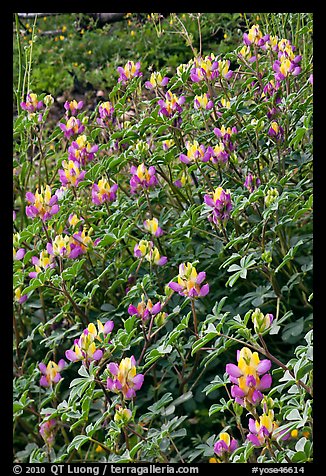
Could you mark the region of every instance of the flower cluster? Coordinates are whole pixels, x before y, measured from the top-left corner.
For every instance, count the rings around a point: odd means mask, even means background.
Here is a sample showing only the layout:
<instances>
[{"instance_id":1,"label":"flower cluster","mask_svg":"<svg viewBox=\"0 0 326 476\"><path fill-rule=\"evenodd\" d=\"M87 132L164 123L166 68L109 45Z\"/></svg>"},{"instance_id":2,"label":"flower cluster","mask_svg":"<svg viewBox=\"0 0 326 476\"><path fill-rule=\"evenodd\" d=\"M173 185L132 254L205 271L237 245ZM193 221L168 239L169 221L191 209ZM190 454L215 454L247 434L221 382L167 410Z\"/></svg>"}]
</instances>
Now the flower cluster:
<instances>
[{"instance_id":1,"label":"flower cluster","mask_svg":"<svg viewBox=\"0 0 326 476\"><path fill-rule=\"evenodd\" d=\"M181 296L186 296L192 298L204 297L208 294L209 290L209 285L207 284L201 285L206 278L206 272L200 272L198 274L196 268L192 264L188 262L187 264L183 263L179 265L179 273L177 277L177 282L172 281L168 283L168 286L174 291L178 292Z\"/></svg>"},{"instance_id":2,"label":"flower cluster","mask_svg":"<svg viewBox=\"0 0 326 476\"><path fill-rule=\"evenodd\" d=\"M144 295L142 295L142 299L137 305L137 307L133 305L129 305L128 309L128 313L131 315L136 315L144 322L148 321L151 317L156 315L161 312L161 303L159 302L153 305L151 299L147 299L147 304L144 299Z\"/></svg>"},{"instance_id":3,"label":"flower cluster","mask_svg":"<svg viewBox=\"0 0 326 476\"><path fill-rule=\"evenodd\" d=\"M212 196L205 194L204 197L204 201L209 207L213 209L211 214L209 215L208 219L213 222L217 225L225 226L230 216L230 213L232 209L231 197L230 193L226 192L222 187L217 187Z\"/></svg>"},{"instance_id":4,"label":"flower cluster","mask_svg":"<svg viewBox=\"0 0 326 476\"><path fill-rule=\"evenodd\" d=\"M114 108L111 102L107 101L99 105L98 112L100 117L96 119L97 123L105 127L109 126L113 121L114 109Z\"/></svg>"},{"instance_id":5,"label":"flower cluster","mask_svg":"<svg viewBox=\"0 0 326 476\"><path fill-rule=\"evenodd\" d=\"M124 67L118 66L117 71L119 74L118 82L125 84L130 80L135 77L139 77L143 75L142 74L140 70L141 66L140 62L135 63L132 61L128 61L125 65Z\"/></svg>"},{"instance_id":6,"label":"flower cluster","mask_svg":"<svg viewBox=\"0 0 326 476\"><path fill-rule=\"evenodd\" d=\"M159 113L160 115L168 117L173 117L175 113L181 114L182 110L183 110L181 106L183 105L186 99L184 96L180 96L179 98L173 93L171 91L167 91L165 95L165 100L162 99L158 101L158 105L160 106Z\"/></svg>"},{"instance_id":7,"label":"flower cluster","mask_svg":"<svg viewBox=\"0 0 326 476\"><path fill-rule=\"evenodd\" d=\"M121 392L125 399L133 399L136 395L136 391L141 388L144 380L144 374L136 374L136 361L134 356L123 358L119 364L119 365L112 362L107 365L107 368L111 376L107 378L107 389L116 393Z\"/></svg>"},{"instance_id":8,"label":"flower cluster","mask_svg":"<svg viewBox=\"0 0 326 476\"><path fill-rule=\"evenodd\" d=\"M34 194L30 192L26 192L26 199L30 205L26 206L26 215L31 218L40 217L44 221L50 218L54 215L59 211L58 199L57 194L51 195L51 187L48 185L46 185L45 190L41 185L41 191L37 190Z\"/></svg>"},{"instance_id":9,"label":"flower cluster","mask_svg":"<svg viewBox=\"0 0 326 476\"><path fill-rule=\"evenodd\" d=\"M151 166L147 169L147 168L143 163L138 166L131 166L130 171L132 175L130 181L131 193L133 194L139 189L146 189L154 186L158 183L156 175L156 171L155 167Z\"/></svg>"},{"instance_id":10,"label":"flower cluster","mask_svg":"<svg viewBox=\"0 0 326 476\"><path fill-rule=\"evenodd\" d=\"M218 63L217 59L212 52L211 55L204 57L198 57L194 59L194 65L190 72L190 77L193 82L199 82L205 80L212 80L217 78L219 74Z\"/></svg>"},{"instance_id":11,"label":"flower cluster","mask_svg":"<svg viewBox=\"0 0 326 476\"><path fill-rule=\"evenodd\" d=\"M39 365L39 368L42 374L40 381L40 385L44 387L52 387L52 385L58 383L62 378L60 373L66 365L65 359L61 359L57 364L50 360L46 366L42 361Z\"/></svg>"},{"instance_id":12,"label":"flower cluster","mask_svg":"<svg viewBox=\"0 0 326 476\"><path fill-rule=\"evenodd\" d=\"M219 434L219 439L214 445L214 451L217 456L222 457L222 459L227 460L227 457L231 454L237 449L238 445L238 443L236 439L232 438L231 437L227 432L224 432Z\"/></svg>"},{"instance_id":13,"label":"flower cluster","mask_svg":"<svg viewBox=\"0 0 326 476\"><path fill-rule=\"evenodd\" d=\"M84 179L86 172L85 170L81 170L78 163L72 160L65 161L65 159L62 163L63 169L58 170L59 176L61 183L64 187L77 187L82 180Z\"/></svg>"},{"instance_id":14,"label":"flower cluster","mask_svg":"<svg viewBox=\"0 0 326 476\"><path fill-rule=\"evenodd\" d=\"M93 160L95 156L95 154L98 150L98 145L92 145L87 141L87 137L84 134L77 137L72 143L68 149L68 154L69 161L74 161L80 166L85 166L89 162Z\"/></svg>"},{"instance_id":15,"label":"flower cluster","mask_svg":"<svg viewBox=\"0 0 326 476\"><path fill-rule=\"evenodd\" d=\"M66 101L64 104L64 108L66 111L66 115L69 116L75 116L78 111L82 109L84 104L83 101L76 102L78 101L74 100L71 100L73 101Z\"/></svg>"},{"instance_id":16,"label":"flower cluster","mask_svg":"<svg viewBox=\"0 0 326 476\"><path fill-rule=\"evenodd\" d=\"M167 261L167 256L161 256L159 251L157 247L155 247L153 241L142 240L134 246L134 255L138 258L144 258L152 264L160 266L165 265Z\"/></svg>"},{"instance_id":17,"label":"flower cluster","mask_svg":"<svg viewBox=\"0 0 326 476\"><path fill-rule=\"evenodd\" d=\"M39 257L35 256L31 257L31 261L35 268L35 271L30 272L29 275L30 278L36 278L38 274L43 270L41 269L46 269L49 267L54 267L55 263L53 259L53 256L49 254L47 250L42 250Z\"/></svg>"},{"instance_id":18,"label":"flower cluster","mask_svg":"<svg viewBox=\"0 0 326 476\"><path fill-rule=\"evenodd\" d=\"M188 164L199 159L205 162L209 160L209 153L206 152L206 149L204 145L199 145L198 141L195 140L194 142L187 141L186 143L187 155L183 154L180 155L179 158L183 163Z\"/></svg>"},{"instance_id":19,"label":"flower cluster","mask_svg":"<svg viewBox=\"0 0 326 476\"><path fill-rule=\"evenodd\" d=\"M194 99L194 108L197 109L202 109L209 110L213 108L213 102L210 98L210 95L206 93L201 94L203 95L196 95Z\"/></svg>"},{"instance_id":20,"label":"flower cluster","mask_svg":"<svg viewBox=\"0 0 326 476\"><path fill-rule=\"evenodd\" d=\"M167 85L169 81L169 78L167 77L163 77L162 79L162 76L160 72L153 72L150 77L149 81L147 81L145 82L145 86L146 88L151 90L158 87L163 87Z\"/></svg>"},{"instance_id":21,"label":"flower cluster","mask_svg":"<svg viewBox=\"0 0 326 476\"><path fill-rule=\"evenodd\" d=\"M160 237L164 233L162 229L159 226L157 218L153 217L155 218L145 220L143 223L144 228L154 236L156 237Z\"/></svg>"},{"instance_id":22,"label":"flower cluster","mask_svg":"<svg viewBox=\"0 0 326 476\"><path fill-rule=\"evenodd\" d=\"M248 405L256 405L262 400L263 396L262 391L270 388L272 381L271 375L267 373L271 367L271 361L267 359L260 360L257 352L252 353L250 349L244 346L240 351L237 352L237 365L230 363L226 365L226 370L232 383L231 394L235 399L236 402L245 407Z\"/></svg>"},{"instance_id":23,"label":"flower cluster","mask_svg":"<svg viewBox=\"0 0 326 476\"><path fill-rule=\"evenodd\" d=\"M26 100L20 103L21 108L29 113L29 117L44 107L44 105L42 101L38 100L38 98L36 94L32 93L28 93L26 96Z\"/></svg>"},{"instance_id":24,"label":"flower cluster","mask_svg":"<svg viewBox=\"0 0 326 476\"><path fill-rule=\"evenodd\" d=\"M244 184L244 187L247 188L250 193L252 193L258 188L261 183L260 179L251 173L249 173L246 177Z\"/></svg>"},{"instance_id":25,"label":"flower cluster","mask_svg":"<svg viewBox=\"0 0 326 476\"><path fill-rule=\"evenodd\" d=\"M98 182L93 184L92 189L92 202L97 205L100 205L106 202L111 202L116 200L116 192L118 188L117 184L110 185L106 178L102 177Z\"/></svg>"},{"instance_id":26,"label":"flower cluster","mask_svg":"<svg viewBox=\"0 0 326 476\"><path fill-rule=\"evenodd\" d=\"M60 128L64 133L64 137L69 138L75 135L81 134L84 130L85 128L81 121L74 116L71 116L66 122L66 124L62 123L58 123Z\"/></svg>"},{"instance_id":27,"label":"flower cluster","mask_svg":"<svg viewBox=\"0 0 326 476\"><path fill-rule=\"evenodd\" d=\"M278 142L283 140L284 135L284 131L282 127L275 121L272 121L270 127L268 131L268 135L273 138Z\"/></svg>"},{"instance_id":28,"label":"flower cluster","mask_svg":"<svg viewBox=\"0 0 326 476\"><path fill-rule=\"evenodd\" d=\"M82 360L85 364L93 361L97 361L101 359L103 355L103 351L96 347L96 341L102 342L107 340L107 338L112 331L114 327L113 321L107 321L104 325L97 319L97 328L94 323L90 323L86 329L85 328L79 339L75 339L74 344L74 350L69 349L65 353L66 358L70 361L74 362Z\"/></svg>"}]
</instances>

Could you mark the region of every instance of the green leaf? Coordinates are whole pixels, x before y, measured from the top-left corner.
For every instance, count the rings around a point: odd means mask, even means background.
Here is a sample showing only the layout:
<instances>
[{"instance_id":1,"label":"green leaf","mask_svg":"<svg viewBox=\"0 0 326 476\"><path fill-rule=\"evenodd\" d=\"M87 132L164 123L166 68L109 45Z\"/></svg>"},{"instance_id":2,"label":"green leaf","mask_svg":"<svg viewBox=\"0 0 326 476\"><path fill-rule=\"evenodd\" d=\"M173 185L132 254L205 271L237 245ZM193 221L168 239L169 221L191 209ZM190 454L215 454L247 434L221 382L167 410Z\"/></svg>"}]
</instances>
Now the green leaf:
<instances>
[{"instance_id":1,"label":"green leaf","mask_svg":"<svg viewBox=\"0 0 326 476\"><path fill-rule=\"evenodd\" d=\"M88 441L90 441L90 437L85 435L77 435L69 445L67 449L68 453L70 453L73 449L77 450Z\"/></svg>"}]
</instances>

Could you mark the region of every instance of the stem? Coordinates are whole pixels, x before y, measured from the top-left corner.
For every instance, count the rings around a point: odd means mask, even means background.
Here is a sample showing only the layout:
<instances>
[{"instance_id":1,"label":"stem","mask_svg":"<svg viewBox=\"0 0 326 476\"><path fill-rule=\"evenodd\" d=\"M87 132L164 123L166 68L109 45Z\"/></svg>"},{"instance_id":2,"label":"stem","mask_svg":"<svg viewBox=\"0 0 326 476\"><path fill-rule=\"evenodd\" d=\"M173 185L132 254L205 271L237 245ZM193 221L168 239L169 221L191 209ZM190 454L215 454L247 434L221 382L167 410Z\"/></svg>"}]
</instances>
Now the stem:
<instances>
[{"instance_id":1,"label":"stem","mask_svg":"<svg viewBox=\"0 0 326 476\"><path fill-rule=\"evenodd\" d=\"M195 300L193 299L191 299L191 305L193 317L194 329L197 341L199 338L198 334L197 317L195 307Z\"/></svg>"}]
</instances>

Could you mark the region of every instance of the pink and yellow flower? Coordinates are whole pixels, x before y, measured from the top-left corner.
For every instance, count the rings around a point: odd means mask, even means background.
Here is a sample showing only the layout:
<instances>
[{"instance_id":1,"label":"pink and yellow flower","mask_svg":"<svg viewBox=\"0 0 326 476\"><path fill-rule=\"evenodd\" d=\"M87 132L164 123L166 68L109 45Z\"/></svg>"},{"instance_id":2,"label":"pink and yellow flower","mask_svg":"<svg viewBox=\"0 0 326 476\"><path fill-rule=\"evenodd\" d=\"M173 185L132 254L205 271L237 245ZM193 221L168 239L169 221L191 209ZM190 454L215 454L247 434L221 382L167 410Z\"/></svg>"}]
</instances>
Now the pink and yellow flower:
<instances>
[{"instance_id":1,"label":"pink and yellow flower","mask_svg":"<svg viewBox=\"0 0 326 476\"><path fill-rule=\"evenodd\" d=\"M59 126L62 131L64 131L64 135L66 138L70 138L71 136L81 134L84 130L85 128L81 121L74 116L72 116L67 120L66 124L62 123L59 123Z\"/></svg>"},{"instance_id":2,"label":"pink and yellow flower","mask_svg":"<svg viewBox=\"0 0 326 476\"><path fill-rule=\"evenodd\" d=\"M259 420L255 420L251 418L249 420L249 428L250 432L247 438L253 445L258 447L265 444L266 439L272 438L274 430L279 426L274 422L274 413L271 409L266 413L265 413L259 417Z\"/></svg>"},{"instance_id":3,"label":"pink and yellow flower","mask_svg":"<svg viewBox=\"0 0 326 476\"><path fill-rule=\"evenodd\" d=\"M188 164L199 159L205 162L209 160L209 154L206 153L206 149L204 145L199 145L198 141L194 140L193 142L187 141L186 143L187 155L183 154L180 155L179 158L183 163Z\"/></svg>"},{"instance_id":4,"label":"pink and yellow flower","mask_svg":"<svg viewBox=\"0 0 326 476\"><path fill-rule=\"evenodd\" d=\"M57 430L58 427L57 422L55 419L50 419L45 422L40 424L39 432L40 434L47 446L52 447L55 441L55 437Z\"/></svg>"},{"instance_id":5,"label":"pink and yellow flower","mask_svg":"<svg viewBox=\"0 0 326 476\"><path fill-rule=\"evenodd\" d=\"M151 318L151 317L156 315L161 312L161 304L162 303L158 302L154 305L153 304L151 300L152 299L148 299L146 304L144 298L144 294L141 301L137 304L137 307L133 305L129 305L128 309L128 313L131 315L136 315L140 318L141 318L143 322L145 322Z\"/></svg>"},{"instance_id":6,"label":"pink and yellow flower","mask_svg":"<svg viewBox=\"0 0 326 476\"><path fill-rule=\"evenodd\" d=\"M90 323L86 329L85 328L79 339L75 339L74 344L74 350L69 349L65 352L66 358L70 361L74 362L78 361L83 360L84 363L88 363L92 361L97 361L101 359L103 355L103 351L96 347L96 341L102 342L105 341L114 328L114 324L113 321L107 321L104 325L97 319L97 328L94 323Z\"/></svg>"},{"instance_id":7,"label":"pink and yellow flower","mask_svg":"<svg viewBox=\"0 0 326 476\"><path fill-rule=\"evenodd\" d=\"M34 194L30 192L26 192L26 199L30 205L26 206L26 215L29 217L34 219L38 216L44 221L50 218L59 211L58 199L57 194L51 195L51 189L49 185L46 185L46 187L41 186L41 191L37 190Z\"/></svg>"},{"instance_id":8,"label":"pink and yellow flower","mask_svg":"<svg viewBox=\"0 0 326 476\"><path fill-rule=\"evenodd\" d=\"M72 142L71 146L68 149L68 156L69 160L76 162L80 166L85 166L89 162L93 160L95 156L95 154L98 150L98 145L91 145L87 140L87 138L85 134L78 136L76 140Z\"/></svg>"},{"instance_id":9,"label":"pink and yellow flower","mask_svg":"<svg viewBox=\"0 0 326 476\"><path fill-rule=\"evenodd\" d=\"M271 375L267 373L271 367L271 361L267 359L261 360L260 359L257 352L252 352L248 347L244 347L239 351L237 353L237 365L230 363L226 365L226 370L233 385L231 388L231 394L235 399L236 402L245 407L247 404L256 405L262 400L263 396L262 391L270 388L272 381Z\"/></svg>"},{"instance_id":10,"label":"pink and yellow flower","mask_svg":"<svg viewBox=\"0 0 326 476\"><path fill-rule=\"evenodd\" d=\"M145 86L146 88L151 90L158 87L163 87L167 85L169 81L169 78L167 77L163 77L162 79L162 76L160 72L153 72L150 77L149 81L147 81L145 82Z\"/></svg>"},{"instance_id":11,"label":"pink and yellow flower","mask_svg":"<svg viewBox=\"0 0 326 476\"><path fill-rule=\"evenodd\" d=\"M26 96L26 100L25 101L20 103L21 108L24 110L28 111L29 114L34 113L39 110L43 108L43 102L38 100L38 98L36 94L32 93L28 93Z\"/></svg>"},{"instance_id":12,"label":"pink and yellow flower","mask_svg":"<svg viewBox=\"0 0 326 476\"><path fill-rule=\"evenodd\" d=\"M118 74L119 72L119 77L118 82L121 82L122 84L126 84L127 82L135 77L139 77L143 75L140 71L141 66L140 62L135 63L132 61L128 61L125 65L124 67L118 67L117 70Z\"/></svg>"},{"instance_id":13,"label":"pink and yellow flower","mask_svg":"<svg viewBox=\"0 0 326 476\"><path fill-rule=\"evenodd\" d=\"M185 97L184 96L180 96L179 98L173 93L171 91L167 91L165 95L165 101L163 100L159 100L158 103L159 107L160 105L159 113L161 116L172 117L175 113L179 113L180 114L183 110L181 106L183 105L185 101Z\"/></svg>"},{"instance_id":14,"label":"pink and yellow flower","mask_svg":"<svg viewBox=\"0 0 326 476\"><path fill-rule=\"evenodd\" d=\"M53 255L50 255L47 250L42 250L39 257L35 256L31 257L31 261L35 268L35 271L29 273L29 277L31 278L35 278L43 269L47 269L49 267L53 267L55 266L55 262L53 258Z\"/></svg>"},{"instance_id":15,"label":"pink and yellow flower","mask_svg":"<svg viewBox=\"0 0 326 476\"><path fill-rule=\"evenodd\" d=\"M137 244L135 245L134 250L134 256L140 258L144 258L152 264L160 266L165 265L168 260L166 256L161 256L158 249L154 245L153 241L142 240Z\"/></svg>"},{"instance_id":16,"label":"pink and yellow flower","mask_svg":"<svg viewBox=\"0 0 326 476\"><path fill-rule=\"evenodd\" d=\"M177 277L177 282L172 281L167 284L173 290L177 292L182 296L194 298L203 297L207 295L209 291L209 284L205 284L201 286L202 282L206 279L206 272L200 272L198 274L196 268L192 264L188 262L187 264L183 263L179 265L179 273Z\"/></svg>"},{"instance_id":17,"label":"pink and yellow flower","mask_svg":"<svg viewBox=\"0 0 326 476\"><path fill-rule=\"evenodd\" d=\"M62 378L60 373L64 368L66 366L66 362L62 358L57 364L50 360L46 366L42 361L39 365L39 368L42 374L43 374L40 380L40 385L44 387L52 387L52 385L58 383Z\"/></svg>"},{"instance_id":18,"label":"pink and yellow flower","mask_svg":"<svg viewBox=\"0 0 326 476\"><path fill-rule=\"evenodd\" d=\"M130 181L131 193L134 194L138 189L147 188L155 186L158 182L157 183L156 171L155 167L151 166L147 169L147 167L143 163L138 166L131 166L130 171L132 175Z\"/></svg>"},{"instance_id":19,"label":"pink and yellow flower","mask_svg":"<svg viewBox=\"0 0 326 476\"><path fill-rule=\"evenodd\" d=\"M116 393L121 392L125 399L131 399L136 396L136 392L142 387L144 379L144 374L136 374L136 361L134 356L129 357L122 359L119 365L113 362L108 364L107 368L112 377L107 377L107 389Z\"/></svg>"},{"instance_id":20,"label":"pink and yellow flower","mask_svg":"<svg viewBox=\"0 0 326 476\"><path fill-rule=\"evenodd\" d=\"M111 202L116 200L116 192L118 188L117 184L110 185L106 178L102 177L98 182L93 184L92 189L92 202L97 205L100 205L106 202Z\"/></svg>"},{"instance_id":21,"label":"pink and yellow flower","mask_svg":"<svg viewBox=\"0 0 326 476\"><path fill-rule=\"evenodd\" d=\"M153 217L155 218L145 220L143 224L145 229L149 232L154 236L159 237L163 234L163 230L159 227L157 218Z\"/></svg>"},{"instance_id":22,"label":"pink and yellow flower","mask_svg":"<svg viewBox=\"0 0 326 476\"><path fill-rule=\"evenodd\" d=\"M230 217L230 215L232 208L231 195L227 192L221 187L217 187L214 192L212 197L206 193L204 196L204 201L208 206L212 208L212 213L208 217L209 221L213 221L216 225L220 225L225 226L227 221Z\"/></svg>"},{"instance_id":23,"label":"pink and yellow flower","mask_svg":"<svg viewBox=\"0 0 326 476\"><path fill-rule=\"evenodd\" d=\"M219 73L218 66L218 62L214 54L212 52L211 55L204 57L198 57L194 59L194 66L190 72L190 77L193 82L199 82L203 80L212 80L218 77Z\"/></svg>"},{"instance_id":24,"label":"pink and yellow flower","mask_svg":"<svg viewBox=\"0 0 326 476\"><path fill-rule=\"evenodd\" d=\"M78 111L81 110L84 104L83 101L76 102L78 101L74 100L71 100L73 101L66 101L64 104L64 109L66 110L66 114L68 115L75 116Z\"/></svg>"},{"instance_id":25,"label":"pink and yellow flower","mask_svg":"<svg viewBox=\"0 0 326 476\"><path fill-rule=\"evenodd\" d=\"M194 99L194 108L197 109L202 109L209 110L213 108L213 102L210 98L209 94L205 93L201 95L196 95Z\"/></svg>"},{"instance_id":26,"label":"pink and yellow flower","mask_svg":"<svg viewBox=\"0 0 326 476\"><path fill-rule=\"evenodd\" d=\"M59 177L61 182L64 187L77 187L80 182L84 179L86 172L85 170L81 171L78 163L72 160L66 161L65 159L62 163L63 169L59 169L58 174L59 172Z\"/></svg>"},{"instance_id":27,"label":"pink and yellow flower","mask_svg":"<svg viewBox=\"0 0 326 476\"><path fill-rule=\"evenodd\" d=\"M99 105L98 111L100 116L101 117L97 118L97 123L103 126L108 126L113 122L114 108L111 102L110 101L106 101Z\"/></svg>"},{"instance_id":28,"label":"pink and yellow flower","mask_svg":"<svg viewBox=\"0 0 326 476\"><path fill-rule=\"evenodd\" d=\"M214 451L216 455L220 457L225 456L225 454L231 455L230 454L238 448L238 443L236 439L230 437L230 435L226 432L224 432L219 434L219 439L214 445Z\"/></svg>"}]
</instances>

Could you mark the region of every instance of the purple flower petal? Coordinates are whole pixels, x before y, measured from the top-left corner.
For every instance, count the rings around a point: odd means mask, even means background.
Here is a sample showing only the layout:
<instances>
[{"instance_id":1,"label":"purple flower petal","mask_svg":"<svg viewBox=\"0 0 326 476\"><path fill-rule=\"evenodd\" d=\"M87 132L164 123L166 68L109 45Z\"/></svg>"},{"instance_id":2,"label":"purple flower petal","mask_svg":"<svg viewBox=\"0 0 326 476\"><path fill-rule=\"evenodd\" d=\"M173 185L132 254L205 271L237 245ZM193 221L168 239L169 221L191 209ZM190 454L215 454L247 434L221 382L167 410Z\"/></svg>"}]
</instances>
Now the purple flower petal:
<instances>
[{"instance_id":1,"label":"purple flower petal","mask_svg":"<svg viewBox=\"0 0 326 476\"><path fill-rule=\"evenodd\" d=\"M263 359L265 360L261 360L256 369L257 373L260 375L261 375L269 371L271 367L271 361L267 359Z\"/></svg>"},{"instance_id":2,"label":"purple flower petal","mask_svg":"<svg viewBox=\"0 0 326 476\"><path fill-rule=\"evenodd\" d=\"M235 377L233 378L238 378L242 376L243 374L239 367L234 364L230 363L226 365L226 371L229 375L230 376Z\"/></svg>"},{"instance_id":3,"label":"purple flower petal","mask_svg":"<svg viewBox=\"0 0 326 476\"><path fill-rule=\"evenodd\" d=\"M43 375L40 380L40 382L39 382L41 386L45 387L49 387L49 382L47 380L46 376Z\"/></svg>"},{"instance_id":4,"label":"purple flower petal","mask_svg":"<svg viewBox=\"0 0 326 476\"><path fill-rule=\"evenodd\" d=\"M119 368L117 364L112 362L108 364L107 367L109 371L112 375L118 375L119 371Z\"/></svg>"},{"instance_id":5,"label":"purple flower petal","mask_svg":"<svg viewBox=\"0 0 326 476\"><path fill-rule=\"evenodd\" d=\"M93 357L94 360L99 360L101 359L103 355L103 351L99 349L97 349L94 353L92 357Z\"/></svg>"},{"instance_id":6,"label":"purple flower petal","mask_svg":"<svg viewBox=\"0 0 326 476\"><path fill-rule=\"evenodd\" d=\"M172 282L168 283L168 286L173 290L177 292L179 292L183 290L183 287L177 283L175 282Z\"/></svg>"},{"instance_id":7,"label":"purple flower petal","mask_svg":"<svg viewBox=\"0 0 326 476\"><path fill-rule=\"evenodd\" d=\"M201 287L199 294L202 297L206 296L208 294L209 290L209 284L205 284L205 285Z\"/></svg>"},{"instance_id":8,"label":"purple flower petal","mask_svg":"<svg viewBox=\"0 0 326 476\"><path fill-rule=\"evenodd\" d=\"M142 374L137 374L133 379L134 388L135 390L139 390L141 387L143 383L144 379L144 375Z\"/></svg>"},{"instance_id":9,"label":"purple flower petal","mask_svg":"<svg viewBox=\"0 0 326 476\"><path fill-rule=\"evenodd\" d=\"M79 360L79 358L78 358L76 353L75 352L71 350L67 350L65 353L66 358L70 361L73 362L75 362Z\"/></svg>"},{"instance_id":10,"label":"purple flower petal","mask_svg":"<svg viewBox=\"0 0 326 476\"><path fill-rule=\"evenodd\" d=\"M261 379L258 387L260 391L261 390L265 390L271 387L272 382L272 378L270 374L265 374Z\"/></svg>"}]
</instances>

